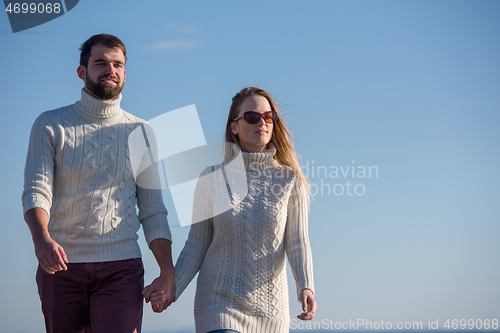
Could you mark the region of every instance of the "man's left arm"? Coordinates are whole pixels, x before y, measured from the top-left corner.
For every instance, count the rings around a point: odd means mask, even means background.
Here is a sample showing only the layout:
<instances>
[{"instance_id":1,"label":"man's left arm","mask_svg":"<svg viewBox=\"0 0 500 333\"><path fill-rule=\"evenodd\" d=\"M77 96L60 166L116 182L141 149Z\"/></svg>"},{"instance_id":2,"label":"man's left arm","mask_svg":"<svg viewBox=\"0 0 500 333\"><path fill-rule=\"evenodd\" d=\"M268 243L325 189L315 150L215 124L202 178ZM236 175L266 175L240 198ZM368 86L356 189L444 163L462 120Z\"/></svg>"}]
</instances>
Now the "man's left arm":
<instances>
[{"instance_id":1,"label":"man's left arm","mask_svg":"<svg viewBox=\"0 0 500 333\"><path fill-rule=\"evenodd\" d=\"M162 200L161 185L157 157L157 146L155 136L153 130L147 123L140 124L144 133L147 147L145 151L141 151L141 166L139 170L143 170L136 176L137 192L137 203L139 210L139 218L141 222L147 243L154 255L160 268L160 276L144 289L143 294L147 302L152 302L152 309L156 312L161 312L169 306L175 299L175 270L172 262L171 247L171 235L167 218L167 211Z\"/></svg>"},{"instance_id":2,"label":"man's left arm","mask_svg":"<svg viewBox=\"0 0 500 333\"><path fill-rule=\"evenodd\" d=\"M151 284L144 289L143 294L147 302L152 301L151 294L155 292L155 296L159 294L153 302L157 304L152 307L153 311L160 313L169 306L175 299L176 286L175 283L175 271L172 260L171 249L171 241L163 238L159 238L152 241L149 246L155 257L160 268L160 276L155 279Z\"/></svg>"}]
</instances>

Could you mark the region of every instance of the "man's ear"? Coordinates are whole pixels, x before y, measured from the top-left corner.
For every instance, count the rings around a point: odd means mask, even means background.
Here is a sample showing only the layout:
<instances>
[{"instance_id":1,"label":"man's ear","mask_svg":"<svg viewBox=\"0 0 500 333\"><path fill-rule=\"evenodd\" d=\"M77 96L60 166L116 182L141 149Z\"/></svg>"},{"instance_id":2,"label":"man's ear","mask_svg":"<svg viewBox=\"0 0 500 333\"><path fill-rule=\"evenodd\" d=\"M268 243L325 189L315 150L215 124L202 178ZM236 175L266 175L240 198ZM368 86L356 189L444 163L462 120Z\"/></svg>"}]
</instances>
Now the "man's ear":
<instances>
[{"instance_id":1,"label":"man's ear","mask_svg":"<svg viewBox=\"0 0 500 333\"><path fill-rule=\"evenodd\" d=\"M86 75L86 70L85 66L81 65L79 67L78 65L77 71L78 77L84 81L85 81Z\"/></svg>"}]
</instances>

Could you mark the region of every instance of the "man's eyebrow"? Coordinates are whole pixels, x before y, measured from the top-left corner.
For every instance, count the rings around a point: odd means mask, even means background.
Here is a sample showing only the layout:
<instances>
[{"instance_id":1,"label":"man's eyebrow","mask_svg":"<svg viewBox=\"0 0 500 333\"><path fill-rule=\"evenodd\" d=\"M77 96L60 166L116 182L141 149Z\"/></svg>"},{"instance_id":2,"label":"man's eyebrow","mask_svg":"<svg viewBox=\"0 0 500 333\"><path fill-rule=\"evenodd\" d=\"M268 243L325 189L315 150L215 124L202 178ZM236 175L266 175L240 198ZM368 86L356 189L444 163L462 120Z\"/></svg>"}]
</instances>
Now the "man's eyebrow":
<instances>
[{"instance_id":1,"label":"man's eyebrow","mask_svg":"<svg viewBox=\"0 0 500 333\"><path fill-rule=\"evenodd\" d=\"M119 60L115 60L109 61L108 59L100 58L102 59L98 59L94 60L94 63L107 62L117 63L122 65L125 63Z\"/></svg>"}]
</instances>

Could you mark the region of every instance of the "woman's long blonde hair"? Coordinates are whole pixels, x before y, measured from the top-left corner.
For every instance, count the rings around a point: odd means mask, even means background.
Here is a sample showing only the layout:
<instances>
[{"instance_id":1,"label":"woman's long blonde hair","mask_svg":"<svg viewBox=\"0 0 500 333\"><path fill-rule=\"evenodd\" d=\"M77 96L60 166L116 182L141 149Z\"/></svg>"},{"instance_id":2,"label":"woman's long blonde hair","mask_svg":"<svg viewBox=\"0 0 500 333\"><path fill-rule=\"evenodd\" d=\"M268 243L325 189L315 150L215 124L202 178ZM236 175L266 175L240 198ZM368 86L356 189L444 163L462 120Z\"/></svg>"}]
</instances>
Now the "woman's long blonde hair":
<instances>
[{"instance_id":1,"label":"woman's long blonde hair","mask_svg":"<svg viewBox=\"0 0 500 333\"><path fill-rule=\"evenodd\" d=\"M263 89L256 87L245 87L232 98L232 102L229 113L226 127L225 142L236 144L241 148L241 145L238 136L232 133L230 126L233 120L238 117L239 107L246 98L253 95L259 95L265 97L268 101L273 111L277 112L278 118L274 123L272 135L270 142L272 142L276 148L276 152L274 159L282 166L292 169L298 178L301 191L301 195L305 195L308 203L310 199L310 184L301 169L293 143L293 139L281 117L280 111L271 95ZM233 157L233 149L226 147L225 152L225 161L230 161Z\"/></svg>"}]
</instances>

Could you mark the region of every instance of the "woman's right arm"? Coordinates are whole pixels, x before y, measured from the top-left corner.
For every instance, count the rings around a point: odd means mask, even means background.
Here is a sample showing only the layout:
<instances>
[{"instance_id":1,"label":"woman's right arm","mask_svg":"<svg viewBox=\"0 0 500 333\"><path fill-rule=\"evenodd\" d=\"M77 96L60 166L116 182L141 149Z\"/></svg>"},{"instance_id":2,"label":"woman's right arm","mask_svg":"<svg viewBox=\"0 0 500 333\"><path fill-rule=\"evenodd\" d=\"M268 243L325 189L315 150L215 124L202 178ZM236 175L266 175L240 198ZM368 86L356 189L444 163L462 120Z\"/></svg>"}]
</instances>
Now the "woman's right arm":
<instances>
[{"instance_id":1,"label":"woman's right arm","mask_svg":"<svg viewBox=\"0 0 500 333\"><path fill-rule=\"evenodd\" d=\"M190 225L191 227L188 238L180 255L175 266L175 280L176 290L174 303L176 302L182 293L189 284L201 267L203 260L212 240L213 230L211 219ZM165 302L165 292L161 289L150 294L148 298L146 298L146 302L151 301L151 306L155 312L162 312L167 306L158 311L156 310L156 306ZM147 291L149 286L146 286L143 293L144 295Z\"/></svg>"},{"instance_id":2,"label":"woman's right arm","mask_svg":"<svg viewBox=\"0 0 500 333\"><path fill-rule=\"evenodd\" d=\"M197 183L194 197L193 208L193 223L190 230L188 238L175 266L176 282L177 289L176 294L176 301L187 286L194 277L201 267L206 253L212 241L213 233L212 204L210 198L210 183L209 181L211 169L207 168L200 176Z\"/></svg>"}]
</instances>

